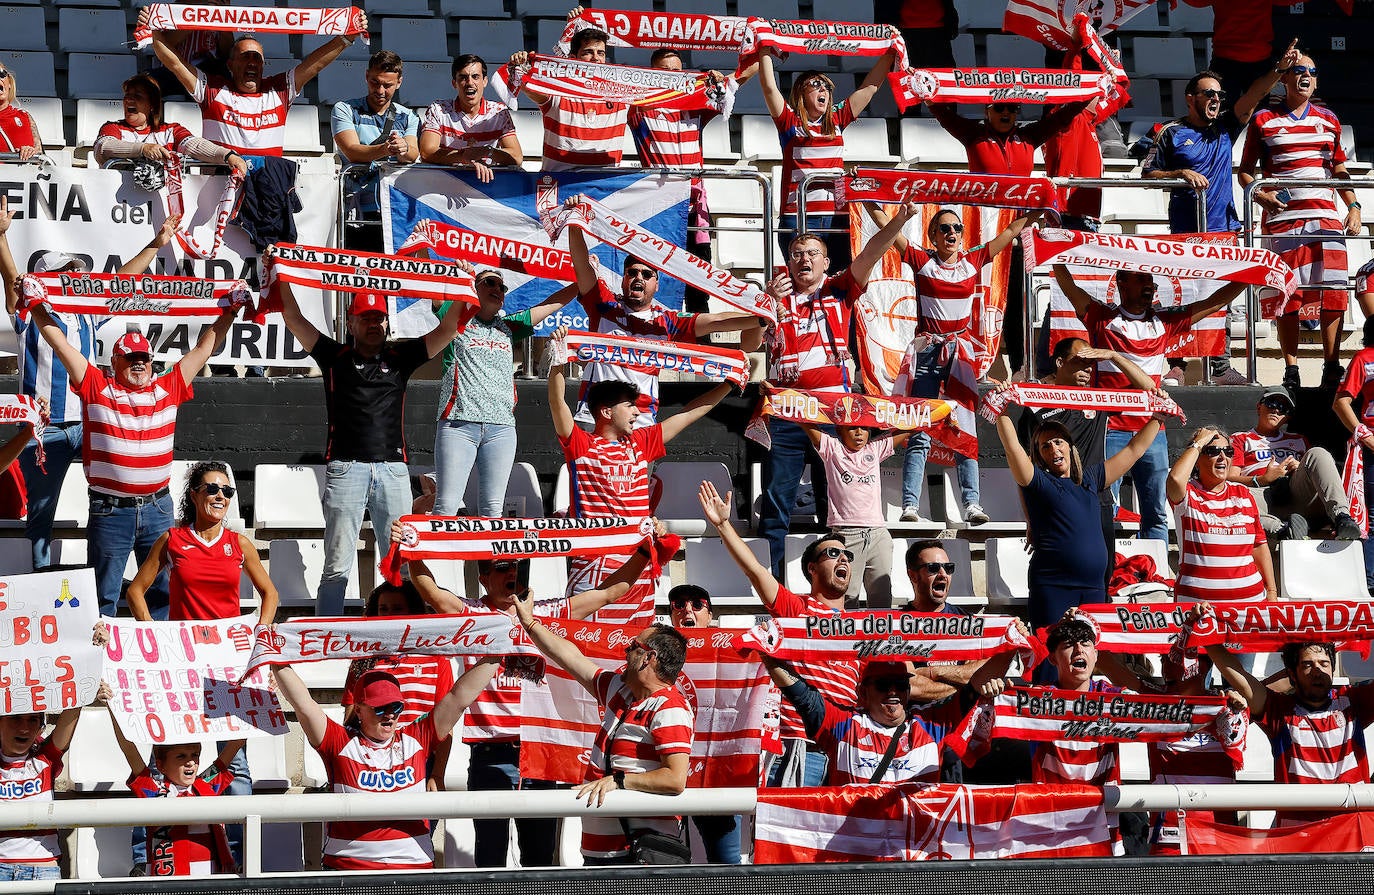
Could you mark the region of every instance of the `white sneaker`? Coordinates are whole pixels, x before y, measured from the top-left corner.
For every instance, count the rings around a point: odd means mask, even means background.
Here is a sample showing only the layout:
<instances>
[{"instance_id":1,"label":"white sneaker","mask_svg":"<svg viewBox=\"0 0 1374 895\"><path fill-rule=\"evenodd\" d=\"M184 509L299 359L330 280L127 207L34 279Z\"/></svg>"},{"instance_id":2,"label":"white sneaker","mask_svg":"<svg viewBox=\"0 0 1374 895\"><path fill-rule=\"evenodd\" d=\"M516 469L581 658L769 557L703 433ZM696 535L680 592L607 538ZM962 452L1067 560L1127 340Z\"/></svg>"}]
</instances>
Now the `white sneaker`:
<instances>
[{"instance_id":1,"label":"white sneaker","mask_svg":"<svg viewBox=\"0 0 1374 895\"><path fill-rule=\"evenodd\" d=\"M1245 375L1241 373L1233 367L1229 367L1224 373L1212 379L1212 385L1229 386L1248 386L1250 382L1249 378Z\"/></svg>"},{"instance_id":2,"label":"white sneaker","mask_svg":"<svg viewBox=\"0 0 1374 895\"><path fill-rule=\"evenodd\" d=\"M964 507L964 515L967 522L972 525L980 525L990 522L990 517L979 504L974 503Z\"/></svg>"},{"instance_id":3,"label":"white sneaker","mask_svg":"<svg viewBox=\"0 0 1374 895\"><path fill-rule=\"evenodd\" d=\"M1162 379L1162 385L1169 387L1182 387L1185 383L1186 369L1178 367L1171 367Z\"/></svg>"},{"instance_id":4,"label":"white sneaker","mask_svg":"<svg viewBox=\"0 0 1374 895\"><path fill-rule=\"evenodd\" d=\"M917 507L911 506L907 506L902 509L900 517L900 521L906 523L918 523L926 521L921 516Z\"/></svg>"}]
</instances>

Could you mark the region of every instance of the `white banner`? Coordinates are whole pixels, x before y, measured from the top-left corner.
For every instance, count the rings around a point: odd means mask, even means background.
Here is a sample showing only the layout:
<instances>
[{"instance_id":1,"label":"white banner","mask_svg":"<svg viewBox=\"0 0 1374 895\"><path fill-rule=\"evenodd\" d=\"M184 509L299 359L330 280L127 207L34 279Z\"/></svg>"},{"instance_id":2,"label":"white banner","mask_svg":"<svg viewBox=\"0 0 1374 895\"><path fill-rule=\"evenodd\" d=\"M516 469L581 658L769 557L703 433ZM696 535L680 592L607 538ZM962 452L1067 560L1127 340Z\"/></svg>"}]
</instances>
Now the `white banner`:
<instances>
[{"instance_id":1,"label":"white banner","mask_svg":"<svg viewBox=\"0 0 1374 895\"><path fill-rule=\"evenodd\" d=\"M238 684L253 648L256 615L237 618L200 621L139 622L127 619L109 619L110 641L106 649L105 678L114 693L109 702L120 729L130 742L152 744L286 735L287 719L271 687L266 668L253 672Z\"/></svg>"},{"instance_id":2,"label":"white banner","mask_svg":"<svg viewBox=\"0 0 1374 895\"><path fill-rule=\"evenodd\" d=\"M148 244L165 217L165 195L150 193L136 186L127 171L12 165L0 167L0 187L16 220L7 234L20 273L30 272L39 256L48 251L63 251L85 261L93 273L114 273ZM183 257L172 244L162 249L150 273L220 280L244 280L256 294L261 285L260 258L242 230L230 225L218 257L209 261ZM237 320L214 363L307 367L314 364L287 331L279 316L273 314L264 325ZM334 245L338 182L329 174L301 173L296 186L304 207L295 217L299 241L317 245ZM141 325L157 356L173 362L192 346L207 320L171 321L154 319L123 318L106 322L98 331L99 357L106 360L113 343L129 324ZM225 182L223 177L188 175L183 180L184 199L192 217L188 225L197 232L209 224ZM304 314L325 331L332 332L333 310L320 290L301 288L295 291ZM16 350L11 321L0 328L0 349Z\"/></svg>"},{"instance_id":3,"label":"white banner","mask_svg":"<svg viewBox=\"0 0 1374 895\"><path fill-rule=\"evenodd\" d=\"M101 675L101 650L92 644L93 629L98 619L98 603L93 569L80 569L0 577L0 646L4 651L0 663L0 715L40 712L55 713L89 704L96 695Z\"/></svg>"}]
</instances>

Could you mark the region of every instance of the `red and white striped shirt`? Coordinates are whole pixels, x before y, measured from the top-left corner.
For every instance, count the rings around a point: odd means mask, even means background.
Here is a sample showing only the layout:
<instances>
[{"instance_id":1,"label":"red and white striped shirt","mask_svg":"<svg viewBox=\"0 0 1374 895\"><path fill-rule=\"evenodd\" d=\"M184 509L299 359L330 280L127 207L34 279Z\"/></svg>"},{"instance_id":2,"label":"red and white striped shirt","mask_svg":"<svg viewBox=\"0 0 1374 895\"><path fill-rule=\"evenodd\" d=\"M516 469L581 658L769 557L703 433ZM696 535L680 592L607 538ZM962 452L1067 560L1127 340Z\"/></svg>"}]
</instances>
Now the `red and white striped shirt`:
<instances>
[{"instance_id":1,"label":"red and white striped shirt","mask_svg":"<svg viewBox=\"0 0 1374 895\"><path fill-rule=\"evenodd\" d=\"M824 172L843 175L844 149L843 129L856 119L846 101L834 107L834 133L826 135L817 126L803 126L801 120L790 106L785 106L781 115L773 120L778 131L783 158L782 176L785 193L782 213L795 214L797 210L797 191L801 181L806 175ZM832 214L845 211L843 203L837 200L833 184L823 182L807 191L807 214Z\"/></svg>"},{"instance_id":2,"label":"red and white striped shirt","mask_svg":"<svg viewBox=\"0 0 1374 895\"><path fill-rule=\"evenodd\" d=\"M294 68L262 80L260 93L246 94L237 92L228 80L200 72L192 97L200 106L202 114L202 133L205 138L243 155L282 156L288 111L299 91L294 81Z\"/></svg>"},{"instance_id":3,"label":"red and white striped shirt","mask_svg":"<svg viewBox=\"0 0 1374 895\"><path fill-rule=\"evenodd\" d=\"M607 768L629 774L649 772L666 766L666 757L675 754L691 755L695 722L693 710L676 686L664 687L642 700L636 700L618 672L602 670L594 678L596 700L604 707L603 723L595 738L584 780L590 783L608 775ZM583 819L582 853L587 856L612 857L628 852L628 843L619 820L606 816L588 816ZM681 817L636 817L629 822L631 829L677 835Z\"/></svg>"},{"instance_id":4,"label":"red and white striped shirt","mask_svg":"<svg viewBox=\"0 0 1374 895\"><path fill-rule=\"evenodd\" d=\"M826 786L866 785L870 782L898 729L880 726L865 712L846 711L827 703L825 717L817 736L818 743L831 757ZM904 729L893 754L893 758L878 783L938 782L940 767L940 749L920 724L914 721Z\"/></svg>"},{"instance_id":5,"label":"red and white striped shirt","mask_svg":"<svg viewBox=\"0 0 1374 895\"><path fill-rule=\"evenodd\" d=\"M465 714L463 740L468 743L491 742L519 742L522 722L521 705L523 686L548 686L541 681L536 684L528 681L521 675L513 672L520 666L528 664L542 668L544 661L541 656L510 656L504 658L499 671L473 702ZM571 602L566 597L535 602L533 612L536 617L571 619ZM484 601L464 600L465 607L474 612L500 612ZM514 617L514 606L507 614Z\"/></svg>"},{"instance_id":6,"label":"red and white striped shirt","mask_svg":"<svg viewBox=\"0 0 1374 895\"><path fill-rule=\"evenodd\" d=\"M841 708L850 708L856 704L856 693L859 681L860 666L857 661L836 661L832 662L793 662L796 673L819 691L829 705ZM767 610L775 618L799 618L833 615L836 610L811 594L799 595L779 584L776 600ZM779 736L784 739L800 739L810 741L799 713L791 701L782 699Z\"/></svg>"},{"instance_id":7,"label":"red and white striped shirt","mask_svg":"<svg viewBox=\"0 0 1374 895\"><path fill-rule=\"evenodd\" d=\"M628 110L628 105L613 102L577 100L548 96L540 106L544 131L542 171L555 171L584 166L614 167L620 164L623 154L623 140Z\"/></svg>"},{"instance_id":8,"label":"red and white striped shirt","mask_svg":"<svg viewBox=\"0 0 1374 895\"><path fill-rule=\"evenodd\" d=\"M1281 430L1272 436L1264 436L1253 429L1247 432L1232 434L1231 441L1233 455L1232 464L1242 473L1247 476L1263 474L1270 462L1280 463L1289 458L1300 459L1311 447L1310 442L1303 436Z\"/></svg>"},{"instance_id":9,"label":"red and white striped shirt","mask_svg":"<svg viewBox=\"0 0 1374 895\"><path fill-rule=\"evenodd\" d=\"M332 791L338 793L361 793L424 792L426 788L426 762L437 738L430 715L413 724L400 727L387 744L376 744L361 734L354 736L332 719L328 720L325 736L317 750L324 762ZM433 867L433 853L428 822L424 820L399 820L395 821L336 821L325 824L324 866L337 870L373 870L427 868Z\"/></svg>"},{"instance_id":10,"label":"red and white striped shirt","mask_svg":"<svg viewBox=\"0 0 1374 895\"><path fill-rule=\"evenodd\" d=\"M1032 743L1032 784L1084 784L1097 786L1121 782L1118 744L1061 739L1047 742ZM1088 692L1101 693L1121 693L1122 689L1094 679L1090 684Z\"/></svg>"},{"instance_id":11,"label":"red and white striped shirt","mask_svg":"<svg viewBox=\"0 0 1374 895\"><path fill-rule=\"evenodd\" d=\"M1353 398L1352 407L1361 423L1374 427L1374 348L1367 347L1358 351L1351 360L1343 383L1338 391L1338 396L1344 394Z\"/></svg>"},{"instance_id":12,"label":"red and white striped shirt","mask_svg":"<svg viewBox=\"0 0 1374 895\"><path fill-rule=\"evenodd\" d=\"M54 782L63 770L63 754L47 738L26 756L14 757L0 755L0 805L21 801L30 802L49 802L53 800ZM56 828L55 829L0 831L0 864L27 864L46 863L60 859L61 851Z\"/></svg>"},{"instance_id":13,"label":"red and white striped shirt","mask_svg":"<svg viewBox=\"0 0 1374 895\"><path fill-rule=\"evenodd\" d=\"M1300 704L1292 694L1267 693L1263 712L1256 720L1273 746L1275 783L1301 784L1369 783L1370 775L1364 731L1374 719L1374 685L1364 684L1332 688L1330 705L1317 711ZM1306 822L1329 816L1329 812L1279 812L1279 825Z\"/></svg>"},{"instance_id":14,"label":"red and white striped shirt","mask_svg":"<svg viewBox=\"0 0 1374 895\"><path fill-rule=\"evenodd\" d=\"M782 301L778 323L766 331L769 378L774 385L807 390L851 387L847 365L850 358L849 338L853 306L861 291L847 269L834 276L827 277L816 291L807 295L793 295Z\"/></svg>"},{"instance_id":15,"label":"red and white striped shirt","mask_svg":"<svg viewBox=\"0 0 1374 895\"><path fill-rule=\"evenodd\" d=\"M1181 310L1152 311L1141 317L1130 316L1120 308L1092 302L1084 319L1092 347L1114 350L1134 363L1158 385L1167 369L1166 348L1170 343L1186 334L1191 328L1190 314ZM1128 377L1109 361L1098 361L1095 386L1102 388L1124 389L1133 387ZM1129 431L1140 431L1148 421L1148 417L1119 415L1109 418L1108 428Z\"/></svg>"},{"instance_id":16,"label":"red and white striped shirt","mask_svg":"<svg viewBox=\"0 0 1374 895\"><path fill-rule=\"evenodd\" d=\"M637 105L629 108L627 120L642 167L703 167L704 161L701 139L701 128L717 113L713 111L701 112L660 109Z\"/></svg>"},{"instance_id":17,"label":"red and white striped shirt","mask_svg":"<svg viewBox=\"0 0 1374 895\"><path fill-rule=\"evenodd\" d=\"M1344 164L1347 159L1341 143L1341 124L1333 112L1321 105L1309 102L1302 111L1289 111L1279 99L1274 104L1255 113L1247 128L1246 141L1240 167L1245 170L1258 162L1264 176L1299 179L1331 179L1335 165ZM1264 211L1263 226L1265 233L1283 233L1299 231L1310 221L1320 222L1321 229L1342 230L1343 225L1335 203L1335 191L1329 188L1305 188L1289 187L1290 199L1285 209L1278 212Z\"/></svg>"},{"instance_id":18,"label":"red and white striped shirt","mask_svg":"<svg viewBox=\"0 0 1374 895\"><path fill-rule=\"evenodd\" d=\"M100 144L107 139L133 143L154 143L179 152L182 143L193 136L187 128L177 123L165 123L156 130L146 127L139 129L132 128L123 120L105 122L99 130L94 145L95 152L100 152Z\"/></svg>"},{"instance_id":19,"label":"red and white striped shirt","mask_svg":"<svg viewBox=\"0 0 1374 895\"><path fill-rule=\"evenodd\" d=\"M966 252L959 252L952 263L947 264L941 261L936 251L909 244L902 260L914 270L919 306L918 332L948 336L965 332L971 324L975 296L980 288L981 269L992 260L985 244Z\"/></svg>"},{"instance_id":20,"label":"red and white striped shirt","mask_svg":"<svg viewBox=\"0 0 1374 895\"><path fill-rule=\"evenodd\" d=\"M470 115L462 111L454 100L443 100L434 102L426 109L420 133L435 132L440 135L440 149L464 149L472 147L496 147L503 138L516 133L509 109L502 103L482 99L475 113Z\"/></svg>"},{"instance_id":21,"label":"red and white striped shirt","mask_svg":"<svg viewBox=\"0 0 1374 895\"><path fill-rule=\"evenodd\" d=\"M451 658L441 656L400 655L381 657L371 660L356 660L350 664L340 704L346 707L354 704L353 687L358 677L369 670L386 671L397 678L405 705L404 710L397 723L403 725L410 724L432 711L438 701L452 689L455 680Z\"/></svg>"},{"instance_id":22,"label":"red and white striped shirt","mask_svg":"<svg viewBox=\"0 0 1374 895\"><path fill-rule=\"evenodd\" d=\"M1230 482L1224 483L1220 491L1206 491L1195 480L1189 482L1184 500L1174 506L1180 531L1181 555L1175 595L1179 602L1215 601L1263 601L1266 596L1265 585L1253 556L1256 546L1267 543L1254 498L1246 486Z\"/></svg>"},{"instance_id":23,"label":"red and white striped shirt","mask_svg":"<svg viewBox=\"0 0 1374 895\"><path fill-rule=\"evenodd\" d=\"M91 364L76 391L83 402L83 462L90 490L117 496L144 496L156 493L169 484L173 456L173 446L178 405L193 397L193 390L185 381L179 364L154 379L148 387L136 390L127 389Z\"/></svg>"}]
</instances>

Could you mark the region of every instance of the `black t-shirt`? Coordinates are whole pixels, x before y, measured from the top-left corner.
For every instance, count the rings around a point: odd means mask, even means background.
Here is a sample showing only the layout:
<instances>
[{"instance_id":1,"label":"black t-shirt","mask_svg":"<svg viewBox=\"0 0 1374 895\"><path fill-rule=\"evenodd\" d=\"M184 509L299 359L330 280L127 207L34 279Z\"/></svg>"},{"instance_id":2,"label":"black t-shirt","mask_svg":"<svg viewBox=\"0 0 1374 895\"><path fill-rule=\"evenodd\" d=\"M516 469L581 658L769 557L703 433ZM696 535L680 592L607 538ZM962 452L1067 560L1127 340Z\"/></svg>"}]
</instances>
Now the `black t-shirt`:
<instances>
[{"instance_id":1,"label":"black t-shirt","mask_svg":"<svg viewBox=\"0 0 1374 895\"><path fill-rule=\"evenodd\" d=\"M1083 468L1105 463L1105 439L1110 415L1102 412L1065 408L1048 408L1035 410L1014 406L1013 415L1019 441L1030 456L1034 459L1034 449L1031 440L1035 430L1041 423L1051 421L1059 423L1068 430L1080 455ZM1113 503L1110 488L1103 487L1098 500L1104 505Z\"/></svg>"},{"instance_id":2,"label":"black t-shirt","mask_svg":"<svg viewBox=\"0 0 1374 895\"><path fill-rule=\"evenodd\" d=\"M325 460L372 462L407 461L403 427L405 392L408 378L430 358L423 338L418 338L386 343L375 357L367 359L354 349L321 335L311 353L323 373L329 429Z\"/></svg>"}]
</instances>

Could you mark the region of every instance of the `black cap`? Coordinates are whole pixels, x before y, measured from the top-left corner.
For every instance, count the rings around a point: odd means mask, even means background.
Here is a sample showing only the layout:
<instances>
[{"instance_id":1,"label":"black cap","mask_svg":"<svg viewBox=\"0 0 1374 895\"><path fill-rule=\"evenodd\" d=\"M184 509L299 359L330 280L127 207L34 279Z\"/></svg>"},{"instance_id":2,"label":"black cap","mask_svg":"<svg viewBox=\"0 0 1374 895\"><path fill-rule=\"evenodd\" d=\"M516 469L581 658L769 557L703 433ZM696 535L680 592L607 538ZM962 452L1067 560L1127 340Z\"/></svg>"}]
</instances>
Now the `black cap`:
<instances>
[{"instance_id":1,"label":"black cap","mask_svg":"<svg viewBox=\"0 0 1374 895\"><path fill-rule=\"evenodd\" d=\"M711 596L707 590L695 584L686 583L672 587L668 593L668 600L670 604L675 600L686 600L699 599L704 600L707 606L711 606Z\"/></svg>"}]
</instances>

